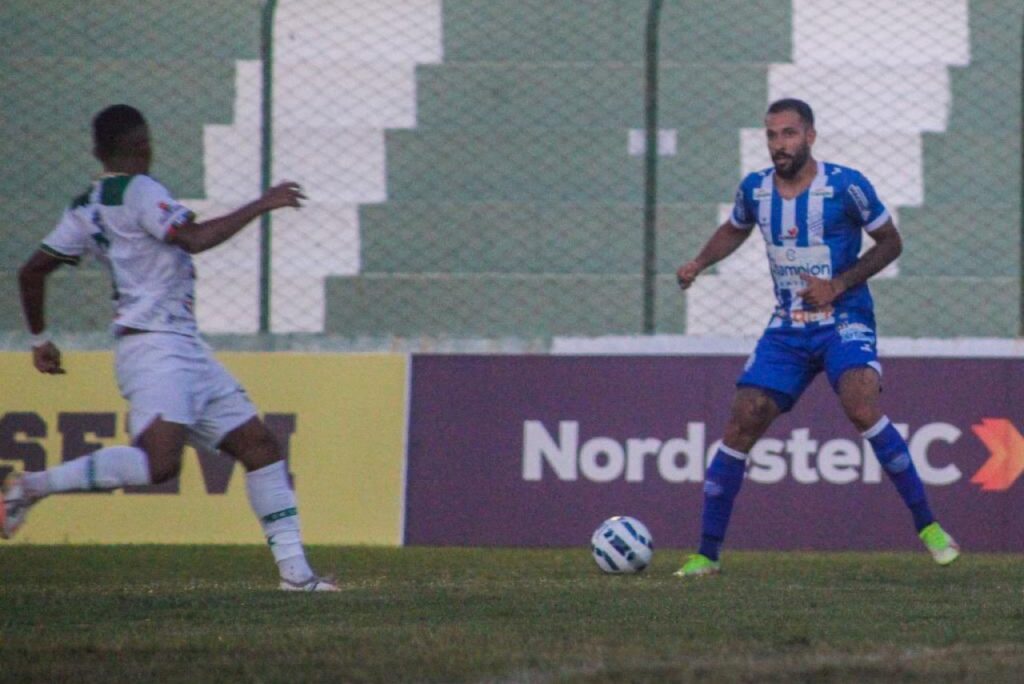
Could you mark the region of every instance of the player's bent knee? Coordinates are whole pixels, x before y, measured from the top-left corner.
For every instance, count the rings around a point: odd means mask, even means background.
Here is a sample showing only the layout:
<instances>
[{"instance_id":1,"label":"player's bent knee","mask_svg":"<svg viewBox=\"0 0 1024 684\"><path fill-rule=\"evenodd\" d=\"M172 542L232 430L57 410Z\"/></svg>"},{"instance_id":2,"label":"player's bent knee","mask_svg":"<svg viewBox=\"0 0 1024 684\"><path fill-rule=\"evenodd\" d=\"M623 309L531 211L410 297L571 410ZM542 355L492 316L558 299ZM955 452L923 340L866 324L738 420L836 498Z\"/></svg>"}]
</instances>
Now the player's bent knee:
<instances>
[{"instance_id":1,"label":"player's bent knee","mask_svg":"<svg viewBox=\"0 0 1024 684\"><path fill-rule=\"evenodd\" d=\"M149 459L150 474L153 484L160 484L173 479L179 475L181 470L181 458L180 454L176 456L163 455L154 457L151 453Z\"/></svg>"},{"instance_id":2,"label":"player's bent knee","mask_svg":"<svg viewBox=\"0 0 1024 684\"><path fill-rule=\"evenodd\" d=\"M876 424L881 419L882 415L880 411L874 403L867 403L863 402L853 403L844 401L842 404L844 411L848 418L855 427L862 432L869 429Z\"/></svg>"},{"instance_id":3,"label":"player's bent knee","mask_svg":"<svg viewBox=\"0 0 1024 684\"><path fill-rule=\"evenodd\" d=\"M253 461L258 464L257 467L262 467L284 459L283 454L276 439L273 435L266 431L259 439L254 442L252 449Z\"/></svg>"},{"instance_id":4,"label":"player's bent knee","mask_svg":"<svg viewBox=\"0 0 1024 684\"><path fill-rule=\"evenodd\" d=\"M734 405L730 422L740 434L746 435L759 436L762 431L766 429L777 415L779 410L773 399L763 392L747 391L738 396Z\"/></svg>"},{"instance_id":5,"label":"player's bent knee","mask_svg":"<svg viewBox=\"0 0 1024 684\"><path fill-rule=\"evenodd\" d=\"M284 455L276 438L262 422L255 418L229 434L219 446L238 461L249 471L256 470L273 464L284 459Z\"/></svg>"}]
</instances>

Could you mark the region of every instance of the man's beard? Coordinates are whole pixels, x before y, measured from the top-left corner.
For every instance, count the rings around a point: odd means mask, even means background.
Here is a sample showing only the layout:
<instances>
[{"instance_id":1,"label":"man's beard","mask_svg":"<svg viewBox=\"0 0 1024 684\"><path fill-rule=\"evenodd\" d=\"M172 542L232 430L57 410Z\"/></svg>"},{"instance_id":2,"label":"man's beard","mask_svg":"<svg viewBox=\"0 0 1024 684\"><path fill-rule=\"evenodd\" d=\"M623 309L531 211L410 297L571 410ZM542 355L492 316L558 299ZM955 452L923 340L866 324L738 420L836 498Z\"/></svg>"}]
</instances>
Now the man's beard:
<instances>
[{"instance_id":1,"label":"man's beard","mask_svg":"<svg viewBox=\"0 0 1024 684\"><path fill-rule=\"evenodd\" d=\"M809 159L810 153L809 147L805 145L792 156L786 155L778 155L772 159L774 165L776 174L784 179L789 180L793 179L805 165ZM783 166L779 166L787 162L790 164Z\"/></svg>"}]
</instances>

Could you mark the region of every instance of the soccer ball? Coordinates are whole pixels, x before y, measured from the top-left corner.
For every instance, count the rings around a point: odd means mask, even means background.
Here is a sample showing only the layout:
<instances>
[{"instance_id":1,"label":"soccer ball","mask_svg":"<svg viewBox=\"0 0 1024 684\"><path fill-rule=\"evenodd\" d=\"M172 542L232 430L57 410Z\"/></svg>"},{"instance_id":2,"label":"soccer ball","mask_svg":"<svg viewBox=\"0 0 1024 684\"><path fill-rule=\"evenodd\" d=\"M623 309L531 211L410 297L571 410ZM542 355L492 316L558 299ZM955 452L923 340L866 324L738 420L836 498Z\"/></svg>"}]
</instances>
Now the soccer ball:
<instances>
[{"instance_id":1,"label":"soccer ball","mask_svg":"<svg viewBox=\"0 0 1024 684\"><path fill-rule=\"evenodd\" d=\"M637 519L627 516L614 516L601 524L594 533L591 540L593 555L598 566L606 573L625 574L640 572L648 566L653 556L653 540L646 526Z\"/></svg>"}]
</instances>

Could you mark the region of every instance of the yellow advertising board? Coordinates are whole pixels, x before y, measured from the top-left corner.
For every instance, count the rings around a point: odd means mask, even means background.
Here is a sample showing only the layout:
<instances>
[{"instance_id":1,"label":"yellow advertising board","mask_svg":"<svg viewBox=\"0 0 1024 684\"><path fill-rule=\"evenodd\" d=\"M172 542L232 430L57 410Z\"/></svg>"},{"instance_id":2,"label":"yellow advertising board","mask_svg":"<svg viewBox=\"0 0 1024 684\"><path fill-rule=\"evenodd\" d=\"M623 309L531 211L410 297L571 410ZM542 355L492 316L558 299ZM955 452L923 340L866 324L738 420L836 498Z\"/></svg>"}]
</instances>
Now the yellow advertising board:
<instances>
[{"instance_id":1,"label":"yellow advertising board","mask_svg":"<svg viewBox=\"0 0 1024 684\"><path fill-rule=\"evenodd\" d=\"M401 544L408 357L397 354L274 353L221 353L216 355L243 385L287 453L297 495L304 540L310 544L357 544L396 545ZM247 502L243 468L221 454L200 454L188 448L179 479L163 486L110 493L81 493L53 496L36 505L14 543L263 543L261 530ZM127 407L116 389L112 352L66 352L64 376L45 376L34 371L28 353L0 353L0 470L48 467L100 447L129 442L125 426Z\"/></svg>"}]
</instances>

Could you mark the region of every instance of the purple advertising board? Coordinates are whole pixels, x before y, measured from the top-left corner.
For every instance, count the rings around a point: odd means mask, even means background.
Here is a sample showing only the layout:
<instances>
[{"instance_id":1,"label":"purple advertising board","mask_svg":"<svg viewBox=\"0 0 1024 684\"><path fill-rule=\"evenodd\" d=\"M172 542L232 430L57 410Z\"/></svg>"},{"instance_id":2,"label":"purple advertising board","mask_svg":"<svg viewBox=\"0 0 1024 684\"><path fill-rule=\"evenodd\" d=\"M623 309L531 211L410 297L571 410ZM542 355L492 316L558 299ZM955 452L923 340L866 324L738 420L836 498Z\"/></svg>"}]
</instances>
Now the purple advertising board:
<instances>
[{"instance_id":1,"label":"purple advertising board","mask_svg":"<svg viewBox=\"0 0 1024 684\"><path fill-rule=\"evenodd\" d=\"M704 469L723 430L743 358L712 356L498 356L418 355L413 357L407 475L405 543L410 545L585 546L599 522L615 514L634 515L649 527L658 547L695 547L699 534ZM905 434L937 517L968 551L1024 551L1024 458L1024 373L1019 359L919 359L899 358L885 361L883 409ZM752 451L745 483L734 510L727 545L735 549L920 549L910 517L865 440L846 419L826 379L818 377L791 413L781 416Z\"/></svg>"}]
</instances>

